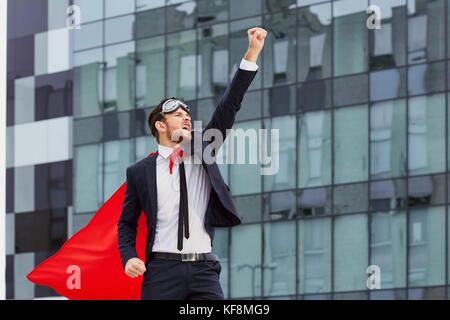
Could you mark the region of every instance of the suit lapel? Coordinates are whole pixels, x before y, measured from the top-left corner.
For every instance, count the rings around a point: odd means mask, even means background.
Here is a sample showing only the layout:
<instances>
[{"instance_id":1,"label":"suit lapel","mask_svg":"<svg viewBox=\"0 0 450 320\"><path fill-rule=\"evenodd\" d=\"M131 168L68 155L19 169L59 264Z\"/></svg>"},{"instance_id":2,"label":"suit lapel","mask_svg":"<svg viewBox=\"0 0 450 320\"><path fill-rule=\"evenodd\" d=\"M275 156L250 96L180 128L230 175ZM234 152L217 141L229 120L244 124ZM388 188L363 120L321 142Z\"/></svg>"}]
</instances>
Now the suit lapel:
<instances>
[{"instance_id":1,"label":"suit lapel","mask_svg":"<svg viewBox=\"0 0 450 320\"><path fill-rule=\"evenodd\" d=\"M148 157L147 160L145 168L146 174L147 184L149 192L150 200L150 214L156 218L157 210L157 191L156 168L156 161L157 157L157 153Z\"/></svg>"}]
</instances>

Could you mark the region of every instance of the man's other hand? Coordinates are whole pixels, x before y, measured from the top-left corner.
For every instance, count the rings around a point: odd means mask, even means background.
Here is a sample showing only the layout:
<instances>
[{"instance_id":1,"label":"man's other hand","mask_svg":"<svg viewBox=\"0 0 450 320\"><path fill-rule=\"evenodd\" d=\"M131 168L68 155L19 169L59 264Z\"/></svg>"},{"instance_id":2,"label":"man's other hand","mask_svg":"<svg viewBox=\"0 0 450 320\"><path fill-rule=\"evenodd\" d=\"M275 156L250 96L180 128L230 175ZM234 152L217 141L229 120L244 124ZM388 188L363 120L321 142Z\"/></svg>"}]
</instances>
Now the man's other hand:
<instances>
[{"instance_id":1,"label":"man's other hand","mask_svg":"<svg viewBox=\"0 0 450 320\"><path fill-rule=\"evenodd\" d=\"M138 258L132 258L127 261L127 262L125 266L125 273L132 278L134 278L138 276L143 274L146 270L145 263L141 260Z\"/></svg>"},{"instance_id":2,"label":"man's other hand","mask_svg":"<svg viewBox=\"0 0 450 320\"><path fill-rule=\"evenodd\" d=\"M247 30L249 45L246 55L245 54L244 59L248 60L248 61L256 63L256 61L264 45L264 40L267 34L267 31L263 29L258 27L255 27L248 30Z\"/></svg>"}]
</instances>

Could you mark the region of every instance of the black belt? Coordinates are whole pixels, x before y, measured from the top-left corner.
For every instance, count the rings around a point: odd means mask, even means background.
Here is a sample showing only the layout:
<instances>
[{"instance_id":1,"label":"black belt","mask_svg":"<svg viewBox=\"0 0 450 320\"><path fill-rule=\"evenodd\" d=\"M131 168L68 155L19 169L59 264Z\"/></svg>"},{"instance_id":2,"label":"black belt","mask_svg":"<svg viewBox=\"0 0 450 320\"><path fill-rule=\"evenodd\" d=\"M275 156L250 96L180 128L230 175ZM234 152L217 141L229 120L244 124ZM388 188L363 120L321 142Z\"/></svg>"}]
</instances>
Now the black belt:
<instances>
[{"instance_id":1,"label":"black belt","mask_svg":"<svg viewBox=\"0 0 450 320\"><path fill-rule=\"evenodd\" d=\"M217 255L209 253L191 253L183 254L163 252L152 252L151 255L151 259L177 260L180 261L185 262L208 261L215 261L213 262L219 261L219 259Z\"/></svg>"}]
</instances>

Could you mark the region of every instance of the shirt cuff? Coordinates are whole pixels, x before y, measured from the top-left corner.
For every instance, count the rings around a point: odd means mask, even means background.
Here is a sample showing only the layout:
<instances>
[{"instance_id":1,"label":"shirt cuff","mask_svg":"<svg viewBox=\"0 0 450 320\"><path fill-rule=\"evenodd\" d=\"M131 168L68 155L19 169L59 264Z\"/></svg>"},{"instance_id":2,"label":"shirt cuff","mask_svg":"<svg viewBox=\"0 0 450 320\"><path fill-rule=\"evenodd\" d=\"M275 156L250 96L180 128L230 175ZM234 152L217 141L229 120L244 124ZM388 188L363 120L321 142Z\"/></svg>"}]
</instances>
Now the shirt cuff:
<instances>
[{"instance_id":1,"label":"shirt cuff","mask_svg":"<svg viewBox=\"0 0 450 320\"><path fill-rule=\"evenodd\" d=\"M250 71L256 71L258 69L258 65L257 64L244 59L243 57L242 59L239 68L243 70Z\"/></svg>"}]
</instances>

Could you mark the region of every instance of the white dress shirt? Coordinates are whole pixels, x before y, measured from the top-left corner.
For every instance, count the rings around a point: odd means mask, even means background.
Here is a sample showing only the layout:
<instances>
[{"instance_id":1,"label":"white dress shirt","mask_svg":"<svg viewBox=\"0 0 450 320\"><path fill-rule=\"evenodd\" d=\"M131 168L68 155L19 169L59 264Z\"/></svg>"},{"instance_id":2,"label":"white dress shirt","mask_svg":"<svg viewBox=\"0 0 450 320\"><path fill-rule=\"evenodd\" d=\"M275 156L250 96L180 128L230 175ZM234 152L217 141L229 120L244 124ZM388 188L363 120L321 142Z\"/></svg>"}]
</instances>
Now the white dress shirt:
<instances>
[{"instance_id":1,"label":"white dress shirt","mask_svg":"<svg viewBox=\"0 0 450 320\"><path fill-rule=\"evenodd\" d=\"M200 157L195 153L190 156L184 156L187 191L188 197L189 240L183 237L183 248L180 252L177 247L178 233L178 224L180 193L180 180L179 167L180 159L174 163L173 169L171 175L169 170L170 156L173 148L164 146L158 144L158 153L156 163L157 189L157 218L154 244L152 250L154 252L193 253L207 253L211 252L212 245L210 237L206 231L204 225L205 214L209 200L211 189L209 178L200 161L193 161L193 157ZM242 59L240 69L251 71L256 71L258 68L257 64Z\"/></svg>"}]
</instances>

